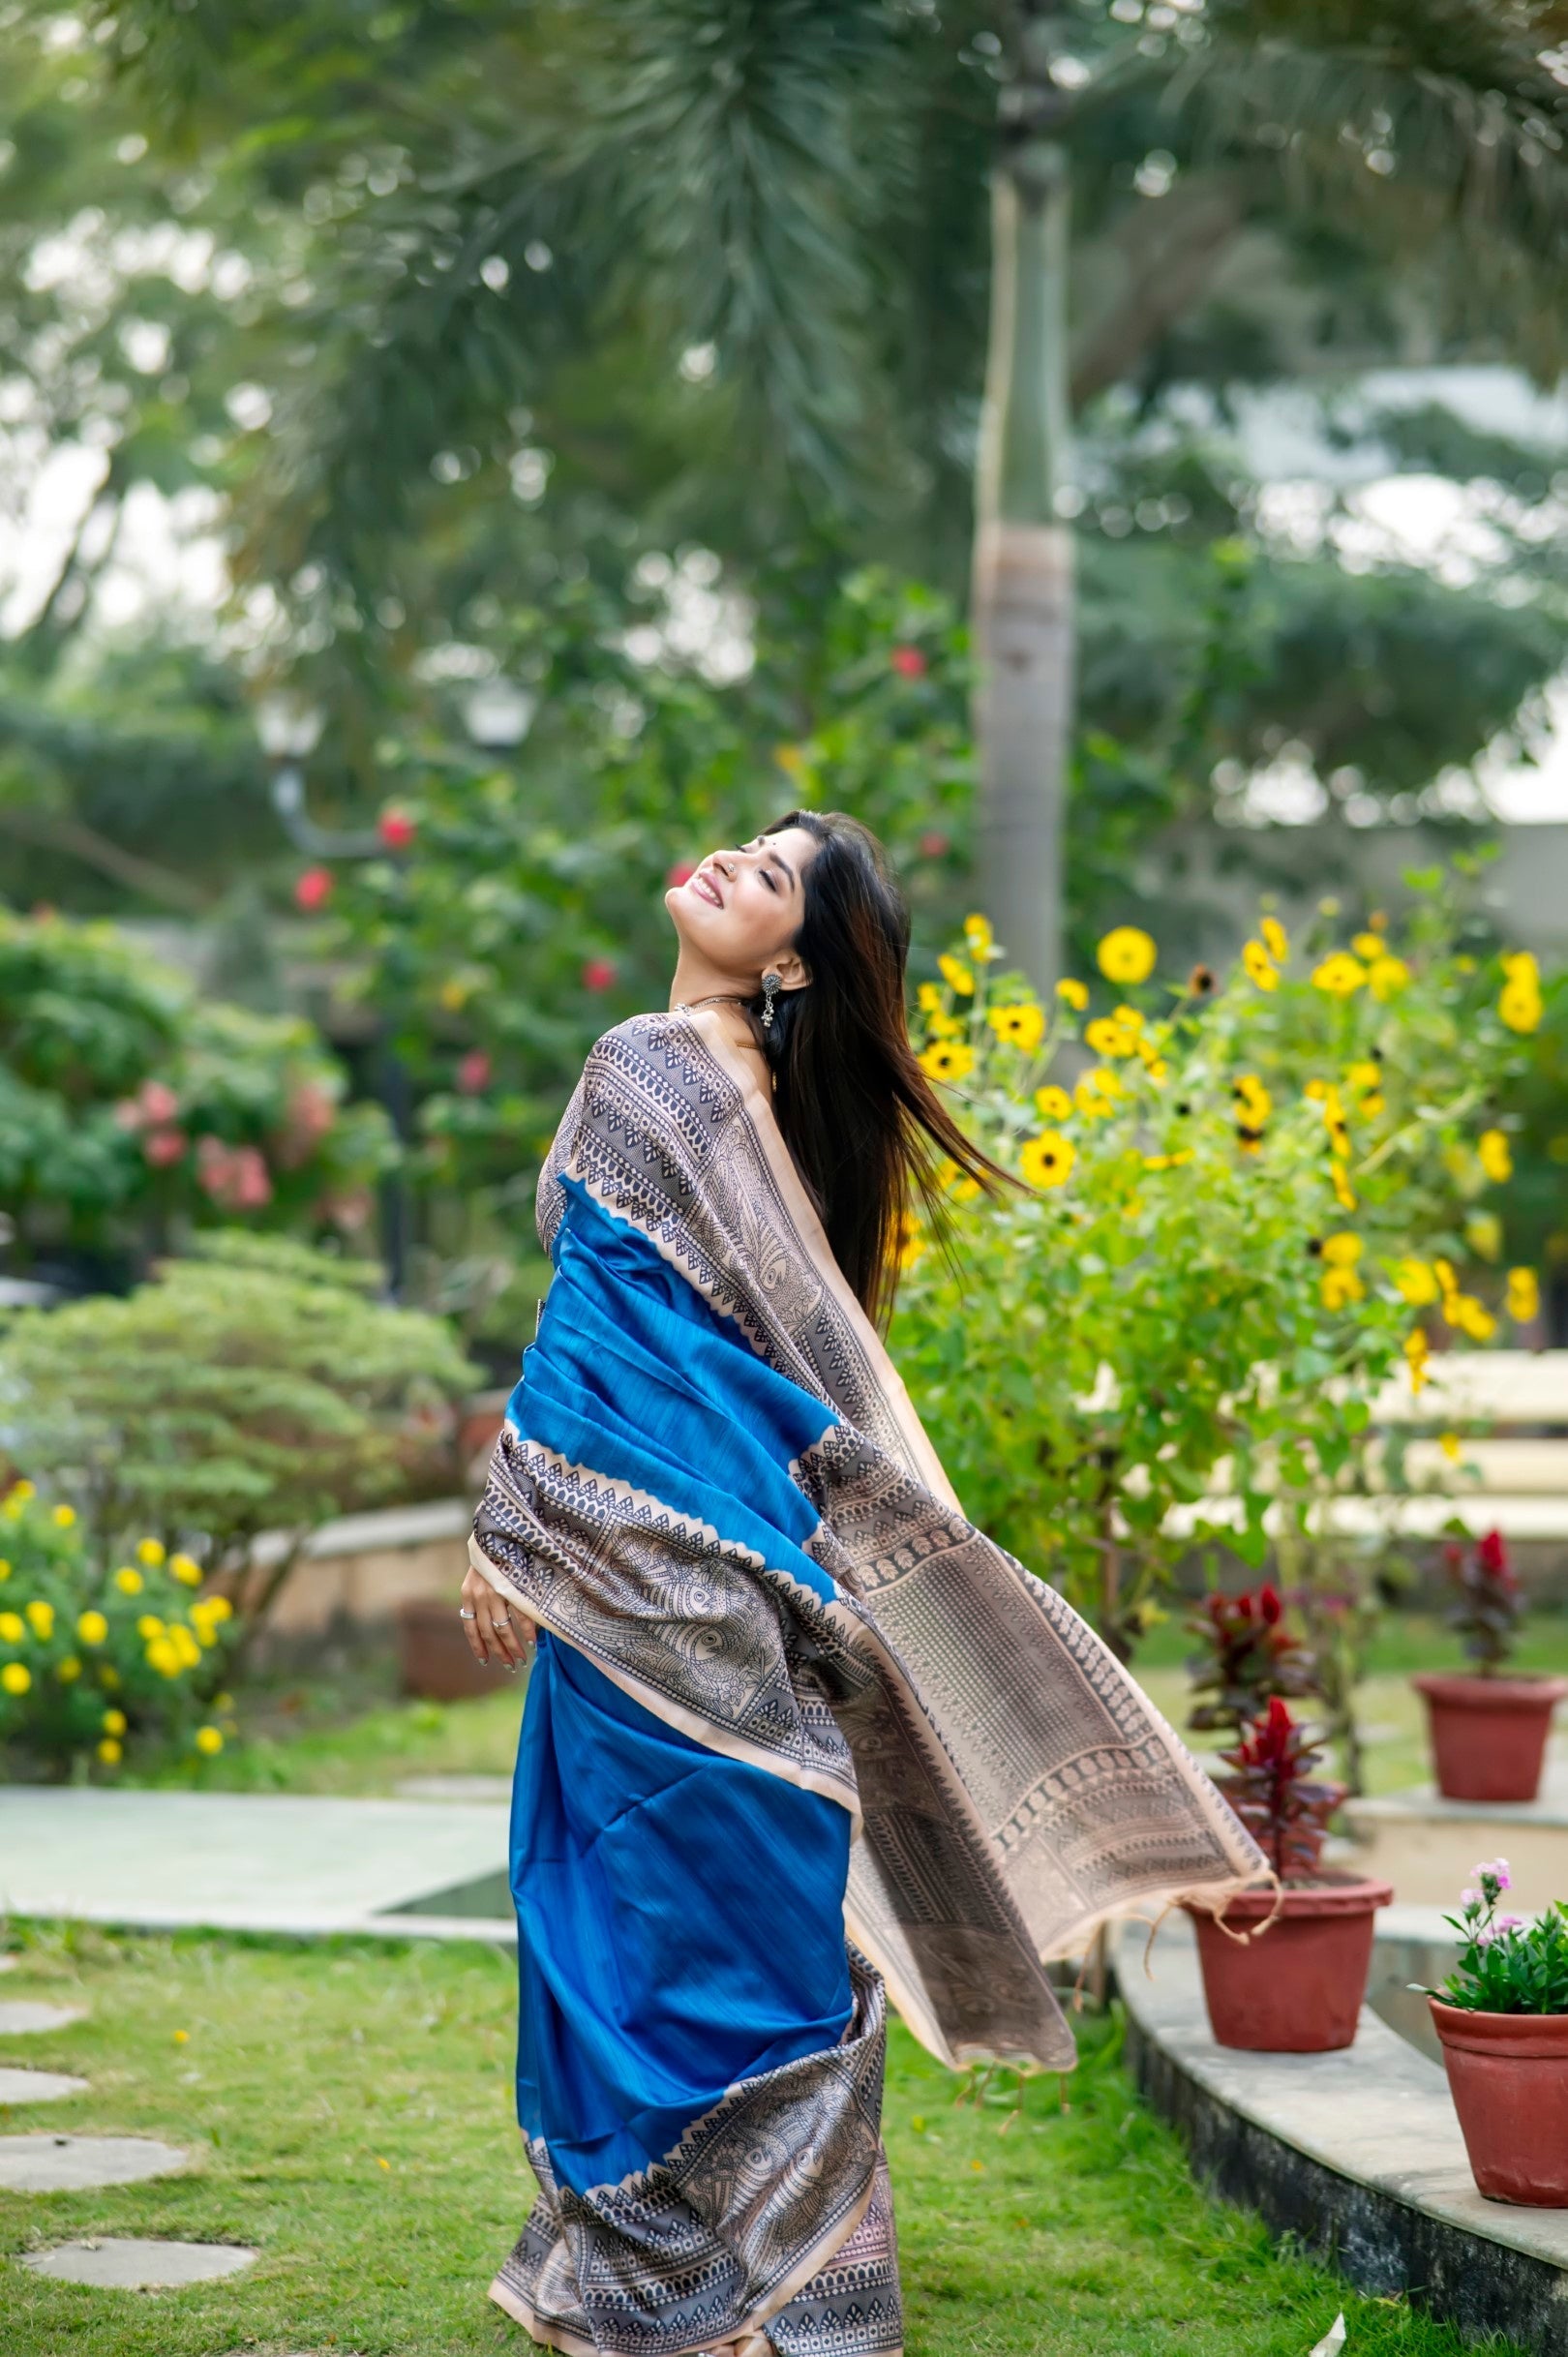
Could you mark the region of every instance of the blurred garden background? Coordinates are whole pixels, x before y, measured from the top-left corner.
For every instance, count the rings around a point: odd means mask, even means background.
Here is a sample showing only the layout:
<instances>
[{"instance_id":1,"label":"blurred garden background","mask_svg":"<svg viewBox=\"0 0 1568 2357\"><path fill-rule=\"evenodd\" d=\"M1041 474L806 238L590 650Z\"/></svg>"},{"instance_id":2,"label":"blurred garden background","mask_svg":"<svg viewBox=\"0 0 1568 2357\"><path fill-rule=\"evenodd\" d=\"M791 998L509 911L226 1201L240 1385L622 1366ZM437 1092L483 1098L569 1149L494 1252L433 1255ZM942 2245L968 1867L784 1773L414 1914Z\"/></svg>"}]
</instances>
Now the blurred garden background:
<instances>
[{"instance_id":1,"label":"blurred garden background","mask_svg":"<svg viewBox=\"0 0 1568 2357\"><path fill-rule=\"evenodd\" d=\"M472 1487L550 1276L531 1228L534 1175L589 1043L668 994L667 882L797 803L853 811L889 842L913 904L912 1023L926 1065L1025 1189L994 1206L947 1178L948 1238L912 1224L890 1345L970 1512L1084 1610L1179 1724L1217 1691L1210 1589L1279 1595L1351 1796L1402 1793L1427 1772L1413 1672L1495 1657L1544 1671L1568 1659L1568 11L1555 0L2 0L0 18L0 1757L15 1782L366 1796L506 1774L521 1698L477 1693L452 1617ZM1214 2327L1215 2349L1306 2347L1288 2265L1274 2308ZM1191 2347L1192 2286L1124 2326L1138 2348ZM390 2302L387 2347L470 2346L415 2326Z\"/></svg>"}]
</instances>

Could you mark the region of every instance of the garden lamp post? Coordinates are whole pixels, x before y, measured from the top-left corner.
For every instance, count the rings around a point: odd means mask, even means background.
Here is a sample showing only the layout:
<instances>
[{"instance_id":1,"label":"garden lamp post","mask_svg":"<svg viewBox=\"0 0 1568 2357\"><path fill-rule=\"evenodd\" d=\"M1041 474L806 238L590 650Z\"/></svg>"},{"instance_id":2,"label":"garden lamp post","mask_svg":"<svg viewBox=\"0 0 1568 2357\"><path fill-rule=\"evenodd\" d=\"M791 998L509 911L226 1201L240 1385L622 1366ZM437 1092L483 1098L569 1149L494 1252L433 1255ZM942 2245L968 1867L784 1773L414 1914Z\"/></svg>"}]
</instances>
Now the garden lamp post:
<instances>
[{"instance_id":1,"label":"garden lamp post","mask_svg":"<svg viewBox=\"0 0 1568 2357\"><path fill-rule=\"evenodd\" d=\"M310 816L306 804L306 764L320 739L325 720L317 709L282 693L263 698L256 710L257 735L271 766L271 801L276 814L294 847L314 861L387 858L389 847L377 830L338 830L319 827ZM380 1226L389 1295L400 1297L406 1280L409 1231L407 1193L401 1173L393 1171L380 1184ZM401 1145L411 1135L411 1089L406 1065L382 1035L376 1060L374 1088Z\"/></svg>"},{"instance_id":2,"label":"garden lamp post","mask_svg":"<svg viewBox=\"0 0 1568 2357\"><path fill-rule=\"evenodd\" d=\"M262 698L256 712L257 733L271 767L271 800L275 813L296 848L313 860L362 859L384 855L387 847L376 831L324 829L317 825L307 811L305 765L319 740L325 720L318 709L280 693Z\"/></svg>"},{"instance_id":3,"label":"garden lamp post","mask_svg":"<svg viewBox=\"0 0 1568 2357\"><path fill-rule=\"evenodd\" d=\"M536 695L500 676L478 682L464 699L463 718L469 737L482 751L501 753L514 749L527 737L537 709Z\"/></svg>"}]
</instances>

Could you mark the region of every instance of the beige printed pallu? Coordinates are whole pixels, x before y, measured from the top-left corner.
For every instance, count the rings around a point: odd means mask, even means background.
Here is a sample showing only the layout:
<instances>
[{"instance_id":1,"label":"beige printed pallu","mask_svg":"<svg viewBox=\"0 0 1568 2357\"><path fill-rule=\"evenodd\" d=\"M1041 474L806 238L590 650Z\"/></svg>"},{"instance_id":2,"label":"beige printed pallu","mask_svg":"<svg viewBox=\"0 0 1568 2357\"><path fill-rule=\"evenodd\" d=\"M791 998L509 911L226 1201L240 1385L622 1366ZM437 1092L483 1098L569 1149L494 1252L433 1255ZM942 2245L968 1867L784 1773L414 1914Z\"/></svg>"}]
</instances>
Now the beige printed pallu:
<instances>
[{"instance_id":1,"label":"beige printed pallu","mask_svg":"<svg viewBox=\"0 0 1568 2357\"><path fill-rule=\"evenodd\" d=\"M1073 2043L1044 1970L1111 1918L1191 1896L1212 1905L1265 1871L1259 1853L1172 1731L1069 1604L966 1521L884 1348L839 1273L770 1112L766 1067L726 1008L636 1017L593 1049L540 1180L538 1224L557 1274L495 1455L470 1543L473 1562L540 1630L519 1757L511 1857L520 1930L519 2114L540 2195L492 2296L539 2340L569 2351L671 2357L739 2340L793 2357L892 2352L901 2341L892 2213L879 2133L887 1997L927 2050L950 2066L985 2056L1069 2069Z\"/></svg>"}]
</instances>

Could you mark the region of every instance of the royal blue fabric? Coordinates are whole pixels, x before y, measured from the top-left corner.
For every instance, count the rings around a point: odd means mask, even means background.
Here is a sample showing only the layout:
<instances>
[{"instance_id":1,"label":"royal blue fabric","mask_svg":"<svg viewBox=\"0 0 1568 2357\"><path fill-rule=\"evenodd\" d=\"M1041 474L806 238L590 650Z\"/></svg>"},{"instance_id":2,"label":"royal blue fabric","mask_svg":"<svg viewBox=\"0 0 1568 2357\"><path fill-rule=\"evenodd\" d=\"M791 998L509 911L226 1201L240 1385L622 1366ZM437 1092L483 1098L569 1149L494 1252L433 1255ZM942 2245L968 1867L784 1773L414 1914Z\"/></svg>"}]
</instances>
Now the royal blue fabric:
<instances>
[{"instance_id":1,"label":"royal blue fabric","mask_svg":"<svg viewBox=\"0 0 1568 2357\"><path fill-rule=\"evenodd\" d=\"M734 2082L838 2042L852 2009L842 1919L851 1823L842 1805L708 1748L657 1718L567 1644L544 1634L530 1678L514 1784L510 1872L520 1929L519 2119L527 2134L543 2138L558 2180L580 2192L619 2181L666 2156ZM713 1526L828 1597L832 1583L802 1550L817 1517L786 1467L833 1422L832 1411L767 1366L644 1238L568 1180L552 1292L507 1414L525 1435Z\"/></svg>"}]
</instances>

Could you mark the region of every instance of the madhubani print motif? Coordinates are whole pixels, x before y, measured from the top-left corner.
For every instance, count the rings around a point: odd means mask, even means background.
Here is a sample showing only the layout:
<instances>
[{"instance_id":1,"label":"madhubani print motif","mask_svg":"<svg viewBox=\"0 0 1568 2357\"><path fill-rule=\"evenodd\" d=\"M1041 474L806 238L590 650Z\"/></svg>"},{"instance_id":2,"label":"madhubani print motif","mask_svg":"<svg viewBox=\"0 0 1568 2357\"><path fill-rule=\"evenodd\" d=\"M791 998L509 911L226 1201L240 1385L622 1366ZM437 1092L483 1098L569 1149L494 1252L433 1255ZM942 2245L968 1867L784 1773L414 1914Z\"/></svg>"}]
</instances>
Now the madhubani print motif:
<instances>
[{"instance_id":1,"label":"madhubani print motif","mask_svg":"<svg viewBox=\"0 0 1568 2357\"><path fill-rule=\"evenodd\" d=\"M752 1551L646 1495L561 1458L507 1426L497 1444L474 1526L474 1546L546 1625L633 1690L648 1707L743 1755L856 1809L856 1780L851 1752L835 1709L876 1689L877 1673L852 1611L830 1606Z\"/></svg>"},{"instance_id":2,"label":"madhubani print motif","mask_svg":"<svg viewBox=\"0 0 1568 2357\"><path fill-rule=\"evenodd\" d=\"M674 2357L764 2325L781 2351L897 2349L901 2342L895 2251L879 2132L887 2014L881 1981L865 1960L850 1949L853 2014L838 2045L743 2081L690 2130L673 2154L641 2174L581 2195L557 2183L544 2143L530 2142L528 2155L541 2190L522 2237L491 2287L491 2296L538 2340L588 2357Z\"/></svg>"},{"instance_id":3,"label":"madhubani print motif","mask_svg":"<svg viewBox=\"0 0 1568 2357\"><path fill-rule=\"evenodd\" d=\"M1231 1876L1239 1828L1190 1755L1107 1648L1060 1594L1040 1582L859 1435L841 1426L830 1429L794 1469L823 1518L810 1551L836 1581L859 1598L892 1653L917 1682L920 1704L984 1829L1007 1888L1040 1952L1059 1952L1109 1911Z\"/></svg>"},{"instance_id":4,"label":"madhubani print motif","mask_svg":"<svg viewBox=\"0 0 1568 2357\"><path fill-rule=\"evenodd\" d=\"M859 2224L830 2261L768 2323L767 2334L781 2357L894 2357L902 2344L902 2322L893 2207L886 2161L879 2156L871 2200Z\"/></svg>"}]
</instances>

